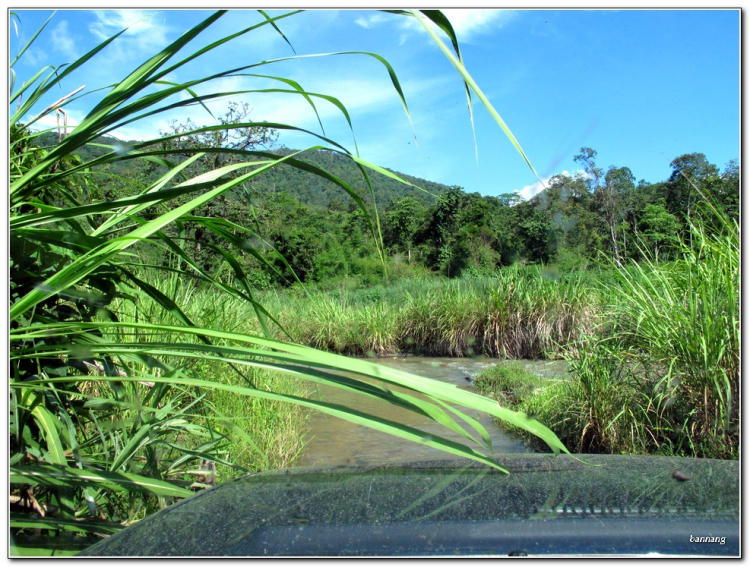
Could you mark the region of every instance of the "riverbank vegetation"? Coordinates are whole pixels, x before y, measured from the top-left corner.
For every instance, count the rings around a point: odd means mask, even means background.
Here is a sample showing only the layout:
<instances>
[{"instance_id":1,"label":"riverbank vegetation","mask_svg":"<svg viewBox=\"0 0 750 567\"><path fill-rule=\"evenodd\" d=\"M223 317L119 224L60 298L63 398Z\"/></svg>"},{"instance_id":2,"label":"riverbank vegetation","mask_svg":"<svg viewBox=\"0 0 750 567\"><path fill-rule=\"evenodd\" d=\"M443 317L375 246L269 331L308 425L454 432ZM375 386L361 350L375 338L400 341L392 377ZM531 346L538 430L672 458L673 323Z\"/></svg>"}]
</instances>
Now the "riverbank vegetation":
<instances>
[{"instance_id":1,"label":"riverbank vegetation","mask_svg":"<svg viewBox=\"0 0 750 567\"><path fill-rule=\"evenodd\" d=\"M589 274L576 273L564 278L553 279L545 277L543 268L535 266L516 266L499 271L492 277L451 279L441 278L414 278L393 284L353 291L310 292L308 296L283 291L263 296L286 330L302 344L357 356L407 353L436 356L470 356L481 355L505 358L522 358L559 357L569 343L573 343L595 328L602 300L601 291Z\"/></svg>"},{"instance_id":2,"label":"riverbank vegetation","mask_svg":"<svg viewBox=\"0 0 750 567\"><path fill-rule=\"evenodd\" d=\"M679 244L680 256L668 264L647 260L612 269L613 283L607 286L610 300L604 312L611 321L610 330L600 329L586 336L564 355L571 364L569 379L544 382L537 376L491 368L476 379L478 391L546 423L572 452L592 452L650 454L739 459L739 229L735 221L706 201L700 206L705 220L692 220L689 238ZM532 445L538 446L532 438L519 431Z\"/></svg>"}]
</instances>

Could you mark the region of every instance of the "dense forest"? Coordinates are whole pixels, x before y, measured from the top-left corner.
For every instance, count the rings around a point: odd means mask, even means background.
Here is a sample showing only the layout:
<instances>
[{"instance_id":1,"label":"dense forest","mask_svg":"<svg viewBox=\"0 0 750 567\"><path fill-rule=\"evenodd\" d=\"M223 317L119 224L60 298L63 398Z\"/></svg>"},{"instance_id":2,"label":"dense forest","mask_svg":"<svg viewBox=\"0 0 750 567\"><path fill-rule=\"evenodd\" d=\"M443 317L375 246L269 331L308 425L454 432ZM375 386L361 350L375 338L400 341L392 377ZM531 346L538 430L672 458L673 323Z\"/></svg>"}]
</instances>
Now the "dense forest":
<instances>
[{"instance_id":1,"label":"dense forest","mask_svg":"<svg viewBox=\"0 0 750 567\"><path fill-rule=\"evenodd\" d=\"M383 281L383 265L378 246L381 235L387 267L397 265L396 274L421 269L451 277L486 274L517 262L548 265L551 273L585 266L605 256L620 266L627 260L653 256L657 261L672 259L678 243L689 236L688 226L703 196L711 196L731 218L739 219L739 170L735 159L721 170L698 152L677 156L671 163L673 171L668 179L655 183L638 180L628 166L602 168L597 163L597 150L584 147L574 158L581 168L577 175L553 175L545 189L527 201L517 194L483 195L394 172L403 182L371 170L366 178L356 163L339 153L322 150L303 152L296 157L337 177L352 187L376 223L371 223L355 200L331 180L295 167L278 167L195 211L194 215L226 220L228 229L242 235L237 242L262 243L261 252L240 250L240 261L253 287L261 290L300 282L334 288L343 282L366 286ZM179 136L198 127L190 121L161 134L174 137L162 144L164 149L190 156L192 148L211 146L218 149L252 151L283 157L297 152L275 147L276 131L258 126L238 130ZM123 160L96 170L100 179L88 186L94 199L108 199L136 194L175 164L152 160L145 168L140 161ZM189 220L172 229L203 269L214 272L222 268L222 255L215 252L220 239ZM79 150L84 162L120 147L126 148L138 142L123 143L111 138L101 138ZM202 157L188 167L193 175L231 165L233 156L224 152ZM223 121L234 125L246 119L247 107L231 105ZM164 252L143 249L144 263L167 265L170 260Z\"/></svg>"}]
</instances>

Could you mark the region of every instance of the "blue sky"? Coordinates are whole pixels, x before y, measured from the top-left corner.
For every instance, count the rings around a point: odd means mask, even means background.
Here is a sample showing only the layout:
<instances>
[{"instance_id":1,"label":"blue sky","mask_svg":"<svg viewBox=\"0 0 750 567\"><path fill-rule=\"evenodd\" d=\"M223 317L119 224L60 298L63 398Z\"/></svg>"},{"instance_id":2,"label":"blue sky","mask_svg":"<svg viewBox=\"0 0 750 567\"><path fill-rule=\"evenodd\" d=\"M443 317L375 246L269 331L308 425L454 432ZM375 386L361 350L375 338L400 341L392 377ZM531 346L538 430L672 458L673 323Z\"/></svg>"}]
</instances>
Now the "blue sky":
<instances>
[{"instance_id":1,"label":"blue sky","mask_svg":"<svg viewBox=\"0 0 750 567\"><path fill-rule=\"evenodd\" d=\"M572 158L583 145L597 149L599 167L629 166L638 180L657 182L670 176L669 160L685 153L701 152L722 169L730 159L739 159L739 11L645 10L445 10L458 33L467 69L513 132L541 177L579 170ZM478 162L462 83L459 76L421 26L413 19L374 11L324 10L305 12L277 23L299 55L357 50L375 52L392 63L404 90L419 144L382 64L364 55L306 58L261 67L254 72L294 79L307 90L338 97L349 110L362 157L383 167L490 195L519 191L527 197L539 189L538 181L476 97L474 106ZM129 31L42 101L36 111L85 83L88 91L114 83L211 13L204 11L60 11L15 67L18 85L44 66L70 62L127 25L133 24ZM267 25L230 43L177 71L168 79L179 82L269 59L294 55L291 48ZM321 133L313 112L300 96L255 93L229 98L250 103L253 119L287 123ZM173 120L184 121L188 116L199 125L215 123L204 109L194 105L128 126L117 133L125 140L155 137ZM184 54L263 19L256 11L231 11L185 50ZM323 100L317 104L328 136L353 151L352 137L342 113ZM11 58L52 12L20 11L19 37L11 24ZM271 88L279 84L263 78L233 77L196 89L200 92ZM72 122L81 120L101 95L96 92L66 106ZM283 134L280 142L299 150L319 143L309 135ZM215 115L226 109L227 99L209 104ZM54 125L54 115L44 120Z\"/></svg>"}]
</instances>

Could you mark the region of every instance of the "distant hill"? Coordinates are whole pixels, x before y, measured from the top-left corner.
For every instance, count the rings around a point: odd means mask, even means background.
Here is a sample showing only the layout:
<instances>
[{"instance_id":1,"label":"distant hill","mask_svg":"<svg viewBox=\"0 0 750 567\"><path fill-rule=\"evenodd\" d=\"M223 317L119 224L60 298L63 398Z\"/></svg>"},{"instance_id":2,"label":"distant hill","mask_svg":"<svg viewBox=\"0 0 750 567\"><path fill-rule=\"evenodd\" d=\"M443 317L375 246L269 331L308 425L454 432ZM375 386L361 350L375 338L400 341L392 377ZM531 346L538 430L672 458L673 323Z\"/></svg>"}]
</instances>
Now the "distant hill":
<instances>
[{"instance_id":1,"label":"distant hill","mask_svg":"<svg viewBox=\"0 0 750 567\"><path fill-rule=\"evenodd\" d=\"M315 175L293 167L281 166L270 170L252 182L253 187L262 193L287 192L300 203L314 210L324 209L334 200L348 205L350 198L344 190L332 182ZM394 171L397 175L430 193L429 194L399 182L379 173L368 170L375 194L378 208L382 209L392 202L408 196L413 197L427 205L434 203L434 196L449 190L448 186ZM349 184L369 203L369 196L364 179L357 165L351 160L333 151L317 150L303 153L297 158L327 171ZM88 145L78 151L79 155L85 162L109 152L106 148ZM133 161L113 164L111 168L112 173L127 175L127 170L134 166ZM50 132L40 136L40 146L51 146L57 144L57 133ZM95 142L103 144L122 144L122 142L110 137L100 137ZM280 155L287 155L295 151L283 148L271 152ZM154 172L154 180L159 175Z\"/></svg>"},{"instance_id":2,"label":"distant hill","mask_svg":"<svg viewBox=\"0 0 750 567\"><path fill-rule=\"evenodd\" d=\"M337 200L347 204L349 196L337 185L316 175L290 167L279 167L271 170L253 184L255 188L264 192L274 192L287 191L301 203L311 208L326 207L331 201ZM302 153L300 159L327 171L345 182L365 196L367 189L366 183L358 167L353 161L338 153L330 151L319 150ZM399 182L377 172L367 170L375 193L377 206L382 209L392 202L407 196L413 197L427 205L433 204L435 199L429 194ZM396 175L434 195L447 191L449 186L393 171ZM294 151L286 149L273 152L286 156Z\"/></svg>"}]
</instances>

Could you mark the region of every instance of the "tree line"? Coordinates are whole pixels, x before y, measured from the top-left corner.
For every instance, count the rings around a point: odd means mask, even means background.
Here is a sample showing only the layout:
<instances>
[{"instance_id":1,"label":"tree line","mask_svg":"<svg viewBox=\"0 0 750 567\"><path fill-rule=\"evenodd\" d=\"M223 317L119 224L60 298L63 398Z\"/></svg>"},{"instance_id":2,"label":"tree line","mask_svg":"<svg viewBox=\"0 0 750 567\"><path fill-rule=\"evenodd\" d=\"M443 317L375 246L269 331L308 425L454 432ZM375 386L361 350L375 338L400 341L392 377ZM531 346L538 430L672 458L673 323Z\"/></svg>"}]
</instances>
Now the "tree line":
<instances>
[{"instance_id":1,"label":"tree line","mask_svg":"<svg viewBox=\"0 0 750 567\"><path fill-rule=\"evenodd\" d=\"M386 244L396 251L416 250L430 268L454 276L467 269L491 269L518 261L529 263L559 264L563 267L571 268L604 254L618 264L647 255L657 261L670 259L681 239L690 238L688 228L691 218L700 213L700 204L705 197L716 200L719 206L733 218L737 218L739 211L739 175L737 161L731 161L722 172L701 153L684 154L672 162L672 173L668 179L659 183L637 182L630 168L612 166L605 171L596 165L597 151L583 147L574 160L582 166L582 171L572 176L558 175L552 177L543 191L526 201L516 194L504 194L497 197L467 194L457 187L438 197L437 204L423 209L407 198L395 202L386 209Z\"/></svg>"}]
</instances>

